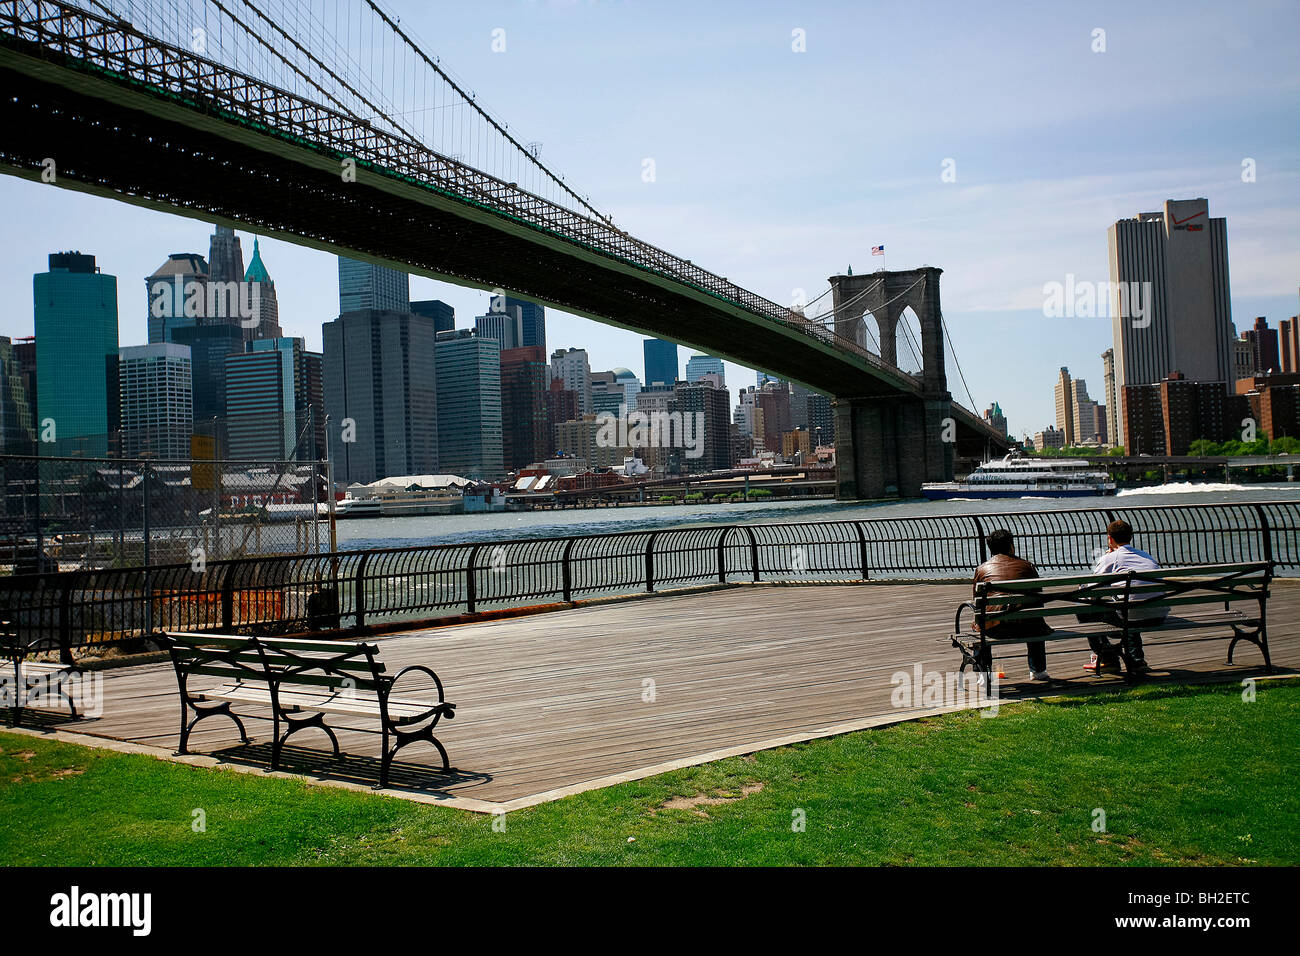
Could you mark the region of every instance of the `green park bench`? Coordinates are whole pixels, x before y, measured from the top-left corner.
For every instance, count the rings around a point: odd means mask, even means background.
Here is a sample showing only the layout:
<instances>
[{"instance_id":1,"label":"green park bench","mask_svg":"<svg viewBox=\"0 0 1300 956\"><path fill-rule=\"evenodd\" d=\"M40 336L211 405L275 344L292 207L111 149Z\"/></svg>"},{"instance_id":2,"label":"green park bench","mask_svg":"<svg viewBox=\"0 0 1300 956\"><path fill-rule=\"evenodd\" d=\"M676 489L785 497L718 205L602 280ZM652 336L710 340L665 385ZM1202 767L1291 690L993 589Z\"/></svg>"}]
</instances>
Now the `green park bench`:
<instances>
[{"instance_id":1,"label":"green park bench","mask_svg":"<svg viewBox=\"0 0 1300 956\"><path fill-rule=\"evenodd\" d=\"M60 701L67 705L74 720L78 718L77 704L64 679L65 675L78 674L79 670L75 665L53 662L41 662L29 659L40 647L24 639L16 625L9 620L0 620L0 655L3 659L3 669L0 673L0 706L8 707L10 726L18 725L24 709L44 709ZM35 704L32 699L32 691L37 691Z\"/></svg>"},{"instance_id":2,"label":"green park bench","mask_svg":"<svg viewBox=\"0 0 1300 956\"><path fill-rule=\"evenodd\" d=\"M339 743L333 729L325 723L326 715L377 719L382 740L382 758L378 787L386 787L392 762L397 751L420 740L432 744L441 755L443 772L451 770L446 750L433 732L441 718L454 719L456 705L444 700L442 683L433 670L420 664L404 667L395 674L387 674L374 643L250 637L169 631L164 633L178 682L181 704L181 729L178 753L186 754L193 726L208 716L223 715L234 721L244 742L250 742L242 720L231 708L236 703L270 707L273 726L271 769L278 769L284 743L291 735L308 728L317 727L331 739L335 758L339 757ZM437 701L394 696L396 684L408 673L422 673L432 680ZM189 678L196 676L223 678L226 682L211 690L190 691Z\"/></svg>"},{"instance_id":3,"label":"green park bench","mask_svg":"<svg viewBox=\"0 0 1300 956\"><path fill-rule=\"evenodd\" d=\"M1244 640L1260 648L1267 672L1273 671L1267 641L1266 606L1273 569L1269 562L1249 562L1052 578L1040 578L978 583L973 601L962 602L957 611L950 643L962 653L961 671L970 666L989 680L992 670L992 656L995 649L1039 640L1053 642L1103 636L1119 642L1118 650L1128 681L1136 677L1125 637L1187 630L1228 629L1227 663L1231 664L1237 643ZM998 637L1001 622L1044 621L1053 629L1044 636ZM1111 622L1076 623L1078 614L1093 614L1107 612ZM965 611L972 611L974 629L963 630L962 618ZM1151 618L1151 610L1168 609L1166 618Z\"/></svg>"}]
</instances>

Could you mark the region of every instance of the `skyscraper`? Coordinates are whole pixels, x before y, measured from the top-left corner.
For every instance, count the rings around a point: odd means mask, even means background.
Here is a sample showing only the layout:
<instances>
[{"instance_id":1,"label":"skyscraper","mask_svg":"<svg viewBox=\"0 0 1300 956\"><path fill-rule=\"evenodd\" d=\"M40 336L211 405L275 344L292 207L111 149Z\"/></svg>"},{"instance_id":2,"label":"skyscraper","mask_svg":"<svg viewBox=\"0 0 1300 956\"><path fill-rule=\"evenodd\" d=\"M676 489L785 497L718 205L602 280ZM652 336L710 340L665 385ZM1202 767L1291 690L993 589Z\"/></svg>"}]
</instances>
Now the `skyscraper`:
<instances>
[{"instance_id":1,"label":"skyscraper","mask_svg":"<svg viewBox=\"0 0 1300 956\"><path fill-rule=\"evenodd\" d=\"M197 253L174 253L145 280L148 294L148 339L151 344L174 341L192 343L199 340L178 331L197 327L225 325L240 329L240 342L256 338L275 338L281 336L275 288L262 260L257 239L248 269L244 269L240 240L230 228L218 226L210 239L211 262ZM200 404L223 403L219 397L210 396ZM211 338L230 339L218 332ZM217 363L222 364L223 356L217 355Z\"/></svg>"},{"instance_id":2,"label":"skyscraper","mask_svg":"<svg viewBox=\"0 0 1300 956\"><path fill-rule=\"evenodd\" d=\"M213 419L224 419L227 414L226 369L226 356L243 351L245 338L243 328L226 322L173 328L169 332L170 341L190 347L193 378L193 407L194 419L201 433L206 433L209 422Z\"/></svg>"},{"instance_id":3,"label":"skyscraper","mask_svg":"<svg viewBox=\"0 0 1300 956\"><path fill-rule=\"evenodd\" d=\"M615 374L615 387L622 390L623 398L623 403L629 410L637 408L637 396L642 387L640 382L631 370L621 367L613 370Z\"/></svg>"},{"instance_id":4,"label":"skyscraper","mask_svg":"<svg viewBox=\"0 0 1300 956\"><path fill-rule=\"evenodd\" d=\"M590 381L590 393L591 413L595 414L608 413L616 416L620 414L620 408L626 405L626 391L623 383L618 377L620 372L631 376L630 370L621 369L591 372L589 377Z\"/></svg>"},{"instance_id":5,"label":"skyscraper","mask_svg":"<svg viewBox=\"0 0 1300 956\"><path fill-rule=\"evenodd\" d=\"M380 265L339 256L338 263L340 302L340 314L367 309L403 312L410 312L409 286L409 274Z\"/></svg>"},{"instance_id":6,"label":"skyscraper","mask_svg":"<svg viewBox=\"0 0 1300 956\"><path fill-rule=\"evenodd\" d=\"M547 395L547 365L544 354L538 346L530 346L500 352L503 460L506 471L515 471L532 463L544 460L551 453Z\"/></svg>"},{"instance_id":7,"label":"skyscraper","mask_svg":"<svg viewBox=\"0 0 1300 956\"><path fill-rule=\"evenodd\" d=\"M808 429L814 442L819 446L833 446L835 442L835 411L830 398L823 394L816 392L810 392L808 401L809 421Z\"/></svg>"},{"instance_id":8,"label":"skyscraper","mask_svg":"<svg viewBox=\"0 0 1300 956\"><path fill-rule=\"evenodd\" d=\"M479 336L469 329L438 334L436 346L438 415L441 426L438 436L442 472L479 480L497 480L504 476L502 418L501 351L497 340Z\"/></svg>"},{"instance_id":9,"label":"skyscraper","mask_svg":"<svg viewBox=\"0 0 1300 956\"><path fill-rule=\"evenodd\" d=\"M448 303L436 300L428 300L414 301L410 303L410 311L416 314L428 317L433 319L436 333L455 330L455 317L454 308Z\"/></svg>"},{"instance_id":10,"label":"skyscraper","mask_svg":"<svg viewBox=\"0 0 1300 956\"><path fill-rule=\"evenodd\" d=\"M539 347L544 357L546 353L545 308L541 305L530 301L506 296L505 301L506 309L516 308L520 310L521 326L520 347Z\"/></svg>"},{"instance_id":11,"label":"skyscraper","mask_svg":"<svg viewBox=\"0 0 1300 956\"><path fill-rule=\"evenodd\" d=\"M229 457L236 459L283 460L297 455L297 445L299 414L295 387L296 353L303 350L302 339L279 338L250 341L248 351L226 356L227 405L229 412L227 427Z\"/></svg>"},{"instance_id":12,"label":"skyscraper","mask_svg":"<svg viewBox=\"0 0 1300 956\"><path fill-rule=\"evenodd\" d=\"M672 467L680 468L682 451L673 434L665 434L661 432L657 441L651 441L632 449L631 453L639 457L648 468L661 473ZM629 406L629 412L634 411L645 416L660 416L671 413L676 407L676 389L678 382L670 384L655 384L641 389L636 393L635 406ZM669 432L675 432L675 427L670 425ZM645 419L654 422L654 417Z\"/></svg>"},{"instance_id":13,"label":"skyscraper","mask_svg":"<svg viewBox=\"0 0 1300 956\"><path fill-rule=\"evenodd\" d=\"M208 273L211 280L227 282L243 280L245 273L241 243L239 238L231 228L217 225L210 239L208 262Z\"/></svg>"},{"instance_id":14,"label":"skyscraper","mask_svg":"<svg viewBox=\"0 0 1300 956\"><path fill-rule=\"evenodd\" d=\"M1054 386L1056 429L1063 434L1065 447L1076 445L1073 383L1067 367L1061 367L1058 374L1058 379Z\"/></svg>"},{"instance_id":15,"label":"skyscraper","mask_svg":"<svg viewBox=\"0 0 1300 956\"><path fill-rule=\"evenodd\" d=\"M1242 337L1251 345L1254 374L1275 374L1283 370L1281 366L1279 349L1278 332L1268 327L1266 317L1256 317L1252 328L1243 333Z\"/></svg>"},{"instance_id":16,"label":"skyscraper","mask_svg":"<svg viewBox=\"0 0 1300 956\"><path fill-rule=\"evenodd\" d=\"M0 453L32 454L36 436L27 390L23 378L21 364L10 337L0 335Z\"/></svg>"},{"instance_id":17,"label":"skyscraper","mask_svg":"<svg viewBox=\"0 0 1300 956\"><path fill-rule=\"evenodd\" d=\"M1253 378L1256 373L1255 362L1255 351L1253 343L1245 335L1233 341L1233 382Z\"/></svg>"},{"instance_id":18,"label":"skyscraper","mask_svg":"<svg viewBox=\"0 0 1300 956\"><path fill-rule=\"evenodd\" d=\"M82 439L78 444L89 453L106 454L109 425L108 375L110 358L116 358L118 346L118 321L116 277L99 272L93 256L73 252L49 254L49 271L33 276L35 334L40 347L37 353L37 437L59 441Z\"/></svg>"},{"instance_id":19,"label":"skyscraper","mask_svg":"<svg viewBox=\"0 0 1300 956\"><path fill-rule=\"evenodd\" d=\"M1118 422L1119 408L1119 394L1116 387L1114 353L1113 347L1102 353L1105 408L1105 421L1106 443L1113 445L1122 441L1122 436L1119 430Z\"/></svg>"},{"instance_id":20,"label":"skyscraper","mask_svg":"<svg viewBox=\"0 0 1300 956\"><path fill-rule=\"evenodd\" d=\"M678 346L674 343L650 337L643 342L645 384L647 388L656 385L672 385L677 381L678 371Z\"/></svg>"},{"instance_id":21,"label":"skyscraper","mask_svg":"<svg viewBox=\"0 0 1300 956\"><path fill-rule=\"evenodd\" d=\"M725 385L725 374L723 360L712 356L697 354L689 357L686 364L686 382L691 383L698 382L703 374L716 374Z\"/></svg>"},{"instance_id":22,"label":"skyscraper","mask_svg":"<svg viewBox=\"0 0 1300 956\"><path fill-rule=\"evenodd\" d=\"M556 349L550 356L551 377L561 379L565 387L575 392L577 396L577 409L579 417L589 414L593 414L591 376L588 354L584 349Z\"/></svg>"},{"instance_id":23,"label":"skyscraper","mask_svg":"<svg viewBox=\"0 0 1300 956\"><path fill-rule=\"evenodd\" d=\"M34 336L13 339L13 349L27 397L32 431L34 435L37 428L37 407L38 403L36 341Z\"/></svg>"},{"instance_id":24,"label":"skyscraper","mask_svg":"<svg viewBox=\"0 0 1300 956\"><path fill-rule=\"evenodd\" d=\"M1224 218L1210 219L1206 199L1167 201L1162 211L1141 213L1136 218L1117 221L1108 231L1116 387L1120 392L1126 386L1158 383L1176 369L1192 382L1227 382L1233 377L1232 341L1235 337L1231 316L1226 229ZM1123 429L1123 409L1118 418Z\"/></svg>"},{"instance_id":25,"label":"skyscraper","mask_svg":"<svg viewBox=\"0 0 1300 956\"><path fill-rule=\"evenodd\" d=\"M189 459L193 420L191 356L188 346L168 342L120 348L118 361L123 452L129 457Z\"/></svg>"},{"instance_id":26,"label":"skyscraper","mask_svg":"<svg viewBox=\"0 0 1300 956\"><path fill-rule=\"evenodd\" d=\"M1300 316L1280 320L1279 341L1279 357L1282 373L1295 373L1300 372Z\"/></svg>"},{"instance_id":27,"label":"skyscraper","mask_svg":"<svg viewBox=\"0 0 1300 956\"><path fill-rule=\"evenodd\" d=\"M755 394L758 388L751 386L741 389L739 395L739 404L733 409L733 424L737 425L741 435L753 439L757 432Z\"/></svg>"},{"instance_id":28,"label":"skyscraper","mask_svg":"<svg viewBox=\"0 0 1300 956\"><path fill-rule=\"evenodd\" d=\"M1098 404L1089 397L1085 381L1077 378L1072 384L1073 407L1072 412L1074 438L1077 443L1084 444L1099 441L1101 429L1097 420Z\"/></svg>"},{"instance_id":29,"label":"skyscraper","mask_svg":"<svg viewBox=\"0 0 1300 956\"><path fill-rule=\"evenodd\" d=\"M695 420L703 426L703 435L695 438L701 442L701 455L692 458L683 450L679 459L679 466L686 472L693 473L727 469L730 465L731 443L730 400L728 391L724 388L715 387L711 381L698 379L695 383L679 382L674 388L675 393L671 408L681 413L684 421L687 415L699 415Z\"/></svg>"},{"instance_id":30,"label":"skyscraper","mask_svg":"<svg viewBox=\"0 0 1300 956\"><path fill-rule=\"evenodd\" d=\"M555 442L555 426L561 423L578 420L577 397L575 392L565 387L563 381L557 378L552 379L546 393L548 430L547 440L548 446L547 451L548 457L556 451L558 447Z\"/></svg>"},{"instance_id":31,"label":"skyscraper","mask_svg":"<svg viewBox=\"0 0 1300 956\"><path fill-rule=\"evenodd\" d=\"M172 341L171 332L174 328L198 326L206 313L208 265L204 257L196 253L171 253L163 264L145 279L148 305L147 334L150 345Z\"/></svg>"},{"instance_id":32,"label":"skyscraper","mask_svg":"<svg viewBox=\"0 0 1300 956\"><path fill-rule=\"evenodd\" d=\"M511 350L521 347L523 335L522 309L516 305L501 305L501 307L475 318L475 331L480 337L494 339L502 351ZM493 298L494 305L500 305L500 298Z\"/></svg>"},{"instance_id":33,"label":"skyscraper","mask_svg":"<svg viewBox=\"0 0 1300 956\"><path fill-rule=\"evenodd\" d=\"M403 311L365 310L348 312L323 325L323 386L326 412L331 418L329 439L337 481L367 483L390 476L438 472L438 422L433 319Z\"/></svg>"},{"instance_id":34,"label":"skyscraper","mask_svg":"<svg viewBox=\"0 0 1300 956\"><path fill-rule=\"evenodd\" d=\"M792 382L788 385L790 393L791 423L791 430L809 430L809 401L810 391L802 385Z\"/></svg>"},{"instance_id":35,"label":"skyscraper","mask_svg":"<svg viewBox=\"0 0 1300 956\"><path fill-rule=\"evenodd\" d=\"M299 442L298 460L320 461L326 456L326 441L324 393L324 366L322 353L310 351L304 348L300 351L295 350L295 403L297 408L299 432L304 427L302 418L305 409L311 429L305 440Z\"/></svg>"},{"instance_id":36,"label":"skyscraper","mask_svg":"<svg viewBox=\"0 0 1300 956\"><path fill-rule=\"evenodd\" d=\"M984 411L983 417L994 430L1003 435L1007 434L1007 422L1005 416L1000 407L999 403L994 402L990 407Z\"/></svg>"},{"instance_id":37,"label":"skyscraper","mask_svg":"<svg viewBox=\"0 0 1300 956\"><path fill-rule=\"evenodd\" d=\"M249 301L253 315L240 318L240 325L245 331L245 337L251 339L278 339L283 335L278 319L278 305L274 285L261 258L257 239L255 237L253 255L242 281L250 286Z\"/></svg>"},{"instance_id":38,"label":"skyscraper","mask_svg":"<svg viewBox=\"0 0 1300 956\"><path fill-rule=\"evenodd\" d=\"M762 387L755 390L754 403L758 412L755 422L755 440L761 439L765 450L779 453L782 447L782 435L791 429L790 404L790 393L785 383L770 380ZM761 424L761 431L757 430Z\"/></svg>"}]
</instances>

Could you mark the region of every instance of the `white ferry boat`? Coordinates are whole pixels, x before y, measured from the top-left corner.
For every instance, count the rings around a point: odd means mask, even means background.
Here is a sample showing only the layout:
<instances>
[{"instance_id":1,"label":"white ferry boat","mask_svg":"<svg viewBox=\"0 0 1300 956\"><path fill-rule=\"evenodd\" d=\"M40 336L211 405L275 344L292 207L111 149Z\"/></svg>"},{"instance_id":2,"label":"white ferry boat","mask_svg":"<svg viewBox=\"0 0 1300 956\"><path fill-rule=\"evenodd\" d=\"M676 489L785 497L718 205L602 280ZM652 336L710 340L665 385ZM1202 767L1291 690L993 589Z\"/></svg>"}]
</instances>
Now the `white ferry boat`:
<instances>
[{"instance_id":1,"label":"white ferry boat","mask_svg":"<svg viewBox=\"0 0 1300 956\"><path fill-rule=\"evenodd\" d=\"M1086 459L1013 458L1009 455L1004 459L984 463L965 479L960 481L922 484L923 495L930 500L966 498L1076 497L1115 494L1116 486L1107 473Z\"/></svg>"}]
</instances>

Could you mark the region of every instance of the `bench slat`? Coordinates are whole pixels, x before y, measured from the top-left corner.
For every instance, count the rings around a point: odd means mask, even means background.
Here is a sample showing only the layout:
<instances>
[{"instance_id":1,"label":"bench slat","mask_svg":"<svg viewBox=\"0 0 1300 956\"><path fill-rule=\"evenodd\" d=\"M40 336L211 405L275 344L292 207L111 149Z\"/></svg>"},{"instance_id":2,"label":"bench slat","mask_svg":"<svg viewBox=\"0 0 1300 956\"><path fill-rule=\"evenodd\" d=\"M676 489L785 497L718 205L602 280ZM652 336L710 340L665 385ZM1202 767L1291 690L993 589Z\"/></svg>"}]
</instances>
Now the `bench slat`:
<instances>
[{"instance_id":1,"label":"bench slat","mask_svg":"<svg viewBox=\"0 0 1300 956\"><path fill-rule=\"evenodd\" d=\"M312 650L335 653L342 649L357 648L369 648L372 653L377 653L379 646L372 642L336 641L280 638L259 638L260 642L267 647L282 647L297 652Z\"/></svg>"},{"instance_id":2,"label":"bench slat","mask_svg":"<svg viewBox=\"0 0 1300 956\"><path fill-rule=\"evenodd\" d=\"M1146 634L1180 630L1213 628L1233 624L1252 626L1259 624L1259 619L1237 611L1228 611L1199 617L1171 617L1159 622L1152 622L1150 626L1142 626L1142 622L1130 622L1130 629ZM1038 641L1047 641L1093 637L1105 634L1119 634L1119 627L1101 622L1068 629L1054 628L1051 633L1043 636L1004 638L998 637L995 629L988 634L987 641L991 646L1021 644ZM962 640L978 643L979 635L975 632L951 635Z\"/></svg>"},{"instance_id":3,"label":"bench slat","mask_svg":"<svg viewBox=\"0 0 1300 956\"><path fill-rule=\"evenodd\" d=\"M381 712L378 699L362 697L342 692L327 694L282 689L278 695L282 708L377 717ZM263 685L236 684L223 686L210 691L194 694L196 698L208 700L271 704L270 688ZM420 701L408 698L389 698L388 709L390 717L396 718L417 716L440 706L438 702Z\"/></svg>"},{"instance_id":4,"label":"bench slat","mask_svg":"<svg viewBox=\"0 0 1300 956\"><path fill-rule=\"evenodd\" d=\"M177 651L179 658L187 663L214 661L231 662L238 662L261 668L264 659L255 652L229 654L225 653L217 654L186 649ZM265 662L276 668L310 667L315 664L323 665L330 658L322 657L318 658L310 657L293 658L277 655L267 655ZM377 661L374 669L366 659L341 660L331 665L332 671L353 672L372 677L374 670L383 671L383 666Z\"/></svg>"},{"instance_id":5,"label":"bench slat","mask_svg":"<svg viewBox=\"0 0 1300 956\"><path fill-rule=\"evenodd\" d=\"M1224 593L1202 593L1181 595L1159 600L1131 600L1128 605L1131 612L1141 610L1189 607L1208 604L1221 604L1245 600L1258 603L1260 593L1231 595ZM1012 621L1045 618L1078 613L1089 613L1090 607L1080 604L1071 604L1052 607L1017 610L1008 612L988 611L987 618L991 621ZM1097 610L1114 610L1120 605L1109 603L1095 607Z\"/></svg>"},{"instance_id":6,"label":"bench slat","mask_svg":"<svg viewBox=\"0 0 1300 956\"><path fill-rule=\"evenodd\" d=\"M268 650L281 648L292 653L301 654L308 652L335 654L352 652L362 654L367 647L371 653L378 653L378 646L372 642L331 641L260 637L255 640ZM163 631L165 635L181 642L182 646L189 644L226 648L246 646L252 647L254 638L237 635L227 635L193 632Z\"/></svg>"},{"instance_id":7,"label":"bench slat","mask_svg":"<svg viewBox=\"0 0 1300 956\"><path fill-rule=\"evenodd\" d=\"M1154 594L1175 594L1191 590L1204 590L1203 585L1222 585L1215 593L1230 595L1237 599L1258 597L1260 592L1266 590L1266 581L1262 578L1238 579L1206 579L1203 583L1182 578L1167 582L1138 582L1131 586L1081 587L1076 586L1060 588L1044 584L1036 587L1009 589L1002 587L1017 582L982 582L982 592L989 601L1008 606L1015 606L1080 594L1120 597L1126 594L1133 598Z\"/></svg>"},{"instance_id":8,"label":"bench slat","mask_svg":"<svg viewBox=\"0 0 1300 956\"><path fill-rule=\"evenodd\" d=\"M1202 577L1208 580L1222 579L1230 575L1241 575L1236 579L1244 581L1269 574L1270 566L1267 562L1250 562L1239 564L1204 565L1155 569L1148 571L1134 572L1134 576L1140 578L1153 578L1158 580ZM1129 571L1101 575L1091 574L1062 577L1018 579L987 583L1001 589L1020 591L1031 589L1040 589L1045 586L1072 588L1087 585L1123 584L1129 576Z\"/></svg>"},{"instance_id":9,"label":"bench slat","mask_svg":"<svg viewBox=\"0 0 1300 956\"><path fill-rule=\"evenodd\" d=\"M51 674L67 670L74 670L71 666L58 663L46 662L34 662L24 660L18 664L21 673ZM0 673L12 672L12 667L4 667Z\"/></svg>"}]
</instances>

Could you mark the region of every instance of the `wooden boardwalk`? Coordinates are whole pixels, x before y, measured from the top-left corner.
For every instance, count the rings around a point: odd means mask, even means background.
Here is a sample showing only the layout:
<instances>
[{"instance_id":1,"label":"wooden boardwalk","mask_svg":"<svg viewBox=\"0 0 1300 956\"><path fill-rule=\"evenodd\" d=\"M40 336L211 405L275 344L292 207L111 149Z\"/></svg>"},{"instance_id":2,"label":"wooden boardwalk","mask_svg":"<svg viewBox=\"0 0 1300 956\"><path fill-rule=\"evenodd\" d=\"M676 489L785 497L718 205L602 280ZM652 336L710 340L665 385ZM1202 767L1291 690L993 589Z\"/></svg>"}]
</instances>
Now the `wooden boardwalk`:
<instances>
[{"instance_id":1,"label":"wooden boardwalk","mask_svg":"<svg viewBox=\"0 0 1300 956\"><path fill-rule=\"evenodd\" d=\"M503 805L509 809L715 757L916 716L891 705L891 676L920 664L925 671L954 672L960 657L944 642L956 605L969 594L969 586L954 584L875 584L786 587L752 586L583 607L522 617L406 632L377 638L390 672L413 662L434 667L458 707L456 719L438 728L457 772L435 773L436 753L417 744L404 751L395 767L392 792L482 809ZM178 742L179 704L172 666L163 662L103 672L103 709L96 719L44 722L46 727L173 751ZM1201 632L1184 632L1147 644L1154 680L1236 679L1261 672L1262 657L1252 645L1238 645L1236 665L1224 665L1227 640L1192 641ZM285 769L328 781L365 786L378 779L378 737L343 729L339 736L346 758L334 762L324 736L310 730L292 738ZM1002 699L1123 686L1115 677L1088 678L1082 671L1088 649L1050 645L1049 670L1060 683L1051 689L1030 683L1023 653L1003 660ZM255 743L241 746L231 722L213 717L197 726L191 749L241 767L265 768L269 762L269 723L256 718L247 725ZM1300 670L1300 582L1279 582L1269 606L1272 655L1278 669ZM241 707L241 714L266 714L255 707ZM368 726L339 720L338 727Z\"/></svg>"}]
</instances>

